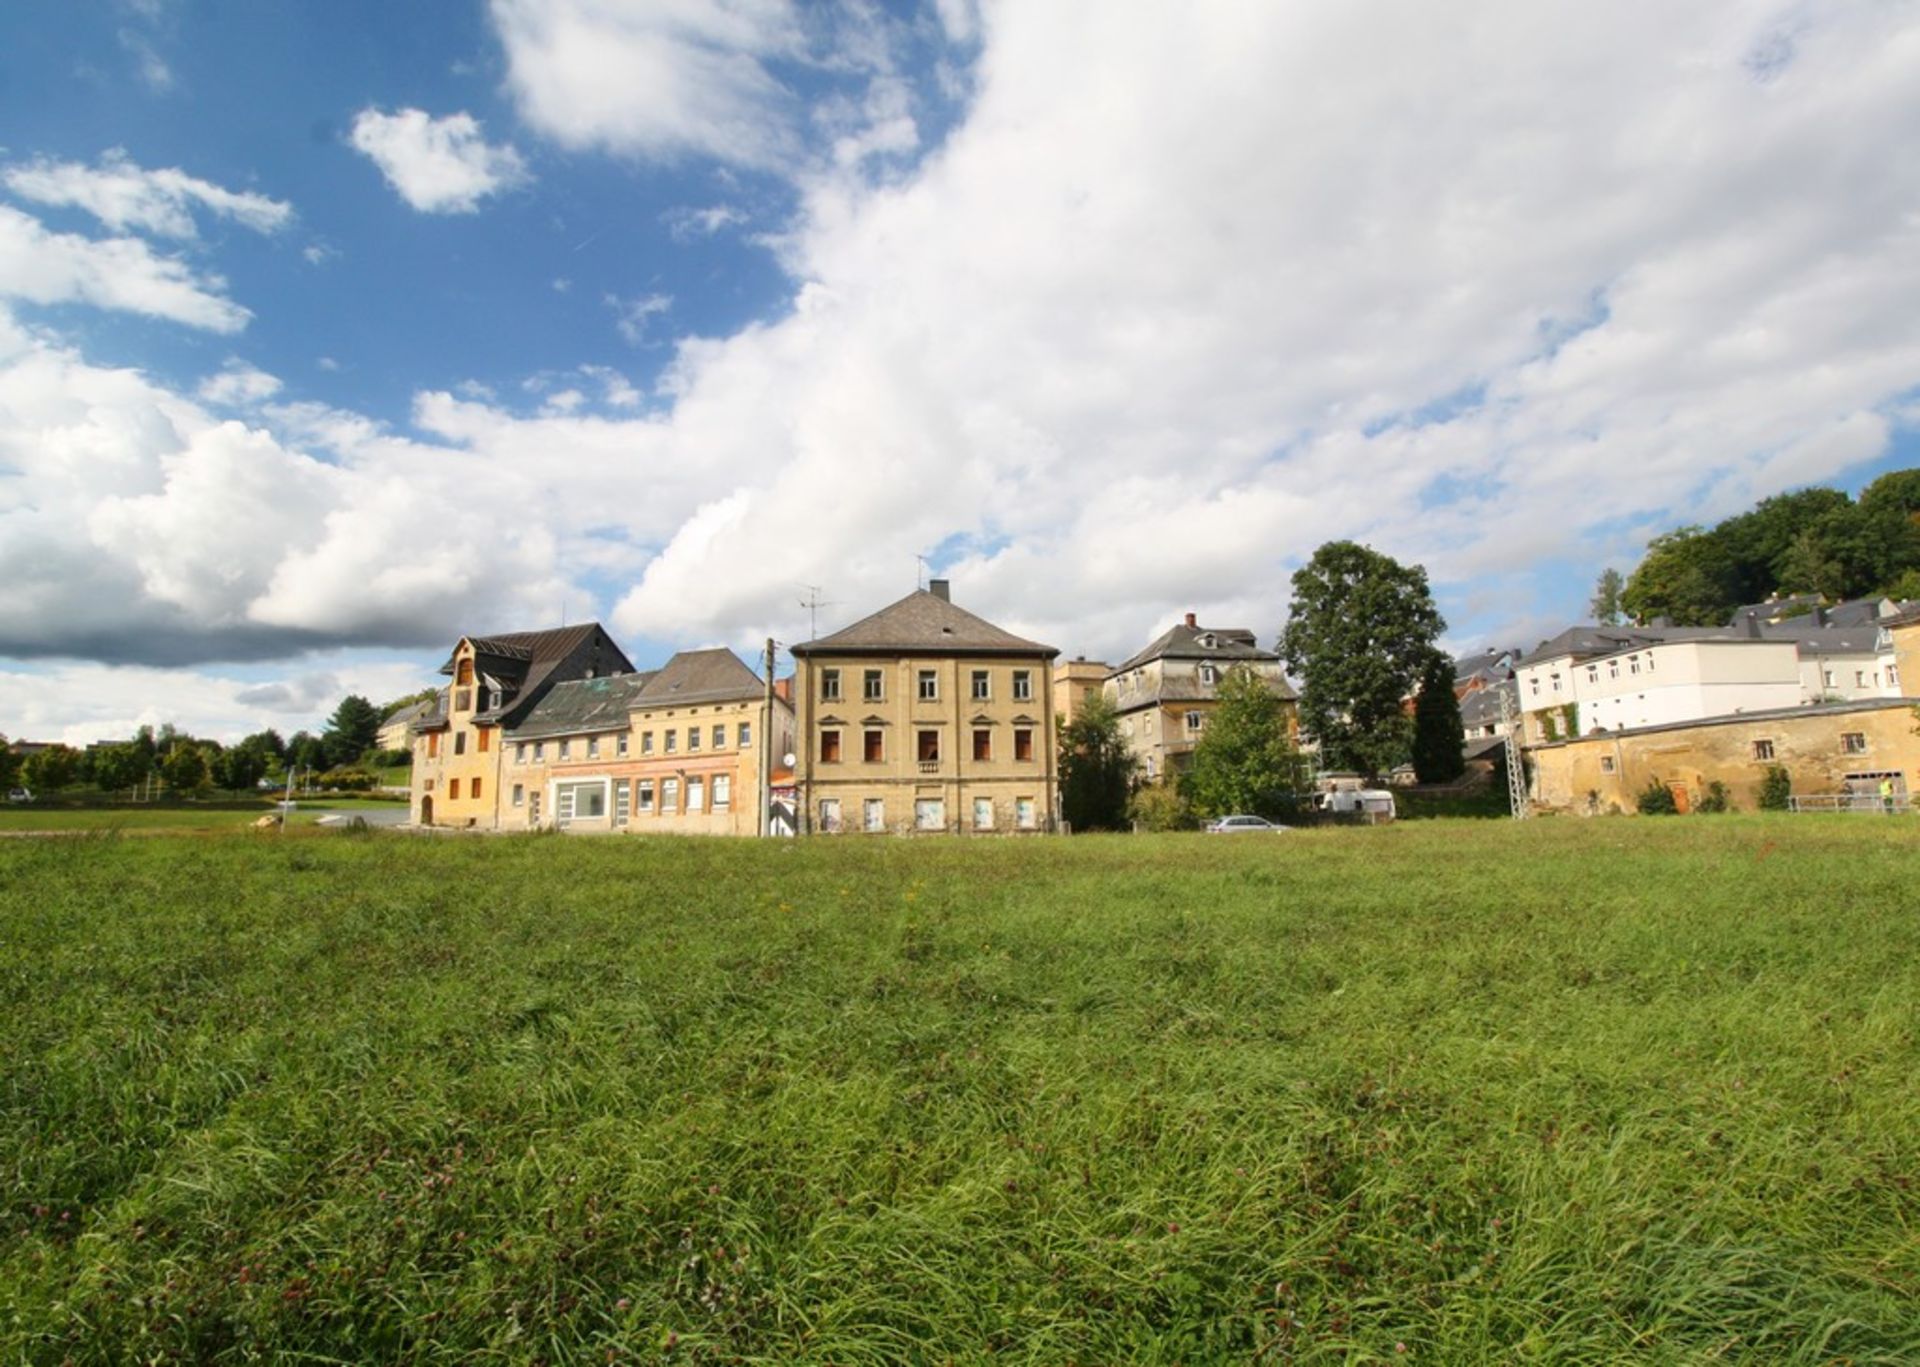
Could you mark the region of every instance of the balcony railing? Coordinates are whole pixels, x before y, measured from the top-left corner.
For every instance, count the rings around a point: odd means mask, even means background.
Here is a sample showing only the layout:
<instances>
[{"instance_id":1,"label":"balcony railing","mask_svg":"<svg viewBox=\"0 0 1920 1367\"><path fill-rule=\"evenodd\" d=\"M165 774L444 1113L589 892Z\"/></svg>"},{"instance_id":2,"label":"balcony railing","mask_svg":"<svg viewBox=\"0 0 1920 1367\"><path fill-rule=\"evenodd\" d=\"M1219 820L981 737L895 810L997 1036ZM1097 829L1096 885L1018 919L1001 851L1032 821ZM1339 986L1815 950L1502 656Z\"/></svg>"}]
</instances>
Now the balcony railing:
<instances>
[{"instance_id":1,"label":"balcony railing","mask_svg":"<svg viewBox=\"0 0 1920 1367\"><path fill-rule=\"evenodd\" d=\"M921 760L918 764L919 772L926 774L937 773L941 766L938 760Z\"/></svg>"}]
</instances>

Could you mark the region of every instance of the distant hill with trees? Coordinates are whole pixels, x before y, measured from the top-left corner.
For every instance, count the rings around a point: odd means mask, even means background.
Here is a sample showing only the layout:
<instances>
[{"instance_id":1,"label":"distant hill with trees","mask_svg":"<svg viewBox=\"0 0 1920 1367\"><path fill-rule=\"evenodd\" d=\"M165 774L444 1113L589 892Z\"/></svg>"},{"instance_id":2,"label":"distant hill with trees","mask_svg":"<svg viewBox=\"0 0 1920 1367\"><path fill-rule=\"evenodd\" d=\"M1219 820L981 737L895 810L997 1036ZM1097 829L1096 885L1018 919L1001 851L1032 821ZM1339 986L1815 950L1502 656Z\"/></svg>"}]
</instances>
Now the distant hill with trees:
<instances>
[{"instance_id":1,"label":"distant hill with trees","mask_svg":"<svg viewBox=\"0 0 1920 1367\"><path fill-rule=\"evenodd\" d=\"M1715 626L1727 623L1737 608L1779 594L1818 594L1831 601L1875 595L1920 599L1920 468L1881 475L1855 500L1836 488L1811 488L1774 496L1711 527L1688 525L1656 537L1617 595L1618 608L1641 624L1663 617L1678 626ZM1605 573L1595 600L1612 599Z\"/></svg>"}]
</instances>

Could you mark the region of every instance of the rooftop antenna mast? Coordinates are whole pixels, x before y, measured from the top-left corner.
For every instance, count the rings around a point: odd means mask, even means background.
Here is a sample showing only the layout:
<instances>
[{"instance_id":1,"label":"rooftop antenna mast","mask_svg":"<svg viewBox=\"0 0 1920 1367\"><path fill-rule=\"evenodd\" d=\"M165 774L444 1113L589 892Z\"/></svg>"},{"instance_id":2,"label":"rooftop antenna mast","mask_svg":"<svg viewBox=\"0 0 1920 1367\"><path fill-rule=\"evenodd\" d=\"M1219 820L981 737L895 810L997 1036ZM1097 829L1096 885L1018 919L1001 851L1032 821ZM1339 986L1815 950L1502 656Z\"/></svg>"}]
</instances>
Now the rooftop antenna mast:
<instances>
[{"instance_id":1,"label":"rooftop antenna mast","mask_svg":"<svg viewBox=\"0 0 1920 1367\"><path fill-rule=\"evenodd\" d=\"M820 607L838 605L837 600L824 600L819 597L823 586L809 584L801 586L807 590L807 597L798 604L809 611L809 640L817 639L817 611Z\"/></svg>"}]
</instances>

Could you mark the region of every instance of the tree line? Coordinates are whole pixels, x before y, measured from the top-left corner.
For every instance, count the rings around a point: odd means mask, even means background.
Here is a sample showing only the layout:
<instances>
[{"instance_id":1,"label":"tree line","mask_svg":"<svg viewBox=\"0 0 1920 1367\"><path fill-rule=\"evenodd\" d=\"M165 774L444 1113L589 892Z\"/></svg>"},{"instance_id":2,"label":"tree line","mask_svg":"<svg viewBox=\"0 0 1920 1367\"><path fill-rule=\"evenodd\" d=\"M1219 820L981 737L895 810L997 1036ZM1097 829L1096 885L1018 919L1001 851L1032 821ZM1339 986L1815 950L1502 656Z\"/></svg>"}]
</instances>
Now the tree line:
<instances>
[{"instance_id":1,"label":"tree line","mask_svg":"<svg viewBox=\"0 0 1920 1367\"><path fill-rule=\"evenodd\" d=\"M375 777L355 765L408 763L408 751L376 751L377 734L385 718L417 698L410 696L379 707L355 693L342 699L318 735L302 729L286 739L270 727L229 745L210 738L192 736L170 724L140 727L131 741L80 749L59 743L23 756L13 751L0 735L0 787L22 786L41 796L84 785L109 793L131 792L154 783L177 795L202 794L215 790L252 791L267 777L280 781L293 769L316 775L322 786L373 787Z\"/></svg>"},{"instance_id":2,"label":"tree line","mask_svg":"<svg viewBox=\"0 0 1920 1367\"><path fill-rule=\"evenodd\" d=\"M1349 540L1324 544L1292 578L1292 602L1276 648L1299 687L1299 726L1317 742L1324 769L1356 771L1373 780L1410 759L1421 783L1448 783L1465 773L1464 737L1451 660L1437 645L1446 625L1433 601L1426 572ZM1073 830L1120 830L1135 822L1150 828L1175 828L1230 814L1253 814L1281 820L1298 815L1308 798L1312 765L1296 744L1283 706L1257 672L1241 666L1226 671L1217 689L1217 704L1184 772L1171 782L1143 783L1111 702L1097 694L1059 734L1061 813Z\"/></svg>"},{"instance_id":3,"label":"tree line","mask_svg":"<svg viewBox=\"0 0 1920 1367\"><path fill-rule=\"evenodd\" d=\"M1740 606L1760 602L1774 595L1816 595L1830 602L1869 596L1920 598L1920 468L1886 473L1867 486L1856 501L1838 488L1816 487L1774 496L1711 527L1688 524L1654 538L1639 565L1624 578L1614 568L1602 572L1590 607L1597 621L1616 626L1627 618L1644 625L1661 618L1680 626L1724 626Z\"/></svg>"}]
</instances>

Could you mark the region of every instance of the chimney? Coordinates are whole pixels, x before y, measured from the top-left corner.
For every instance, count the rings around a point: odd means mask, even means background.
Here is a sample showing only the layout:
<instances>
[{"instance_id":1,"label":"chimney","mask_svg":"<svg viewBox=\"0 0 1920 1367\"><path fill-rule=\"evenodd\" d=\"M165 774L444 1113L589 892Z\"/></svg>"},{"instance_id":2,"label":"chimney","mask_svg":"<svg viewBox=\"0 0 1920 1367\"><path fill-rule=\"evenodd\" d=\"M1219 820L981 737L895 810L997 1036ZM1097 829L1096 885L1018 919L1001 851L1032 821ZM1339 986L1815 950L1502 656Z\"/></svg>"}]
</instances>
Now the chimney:
<instances>
[{"instance_id":1,"label":"chimney","mask_svg":"<svg viewBox=\"0 0 1920 1367\"><path fill-rule=\"evenodd\" d=\"M1828 615L1825 607L1816 605L1811 613L1815 627L1825 627L1828 623Z\"/></svg>"},{"instance_id":2,"label":"chimney","mask_svg":"<svg viewBox=\"0 0 1920 1367\"><path fill-rule=\"evenodd\" d=\"M1185 626L1190 629L1197 628L1196 614L1192 612L1185 613Z\"/></svg>"},{"instance_id":3,"label":"chimney","mask_svg":"<svg viewBox=\"0 0 1920 1367\"><path fill-rule=\"evenodd\" d=\"M928 592L933 596L943 601L950 601L950 581L945 578L931 578L928 583Z\"/></svg>"}]
</instances>

